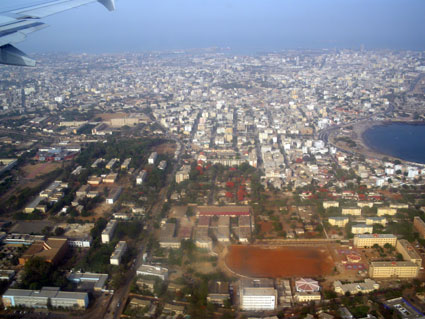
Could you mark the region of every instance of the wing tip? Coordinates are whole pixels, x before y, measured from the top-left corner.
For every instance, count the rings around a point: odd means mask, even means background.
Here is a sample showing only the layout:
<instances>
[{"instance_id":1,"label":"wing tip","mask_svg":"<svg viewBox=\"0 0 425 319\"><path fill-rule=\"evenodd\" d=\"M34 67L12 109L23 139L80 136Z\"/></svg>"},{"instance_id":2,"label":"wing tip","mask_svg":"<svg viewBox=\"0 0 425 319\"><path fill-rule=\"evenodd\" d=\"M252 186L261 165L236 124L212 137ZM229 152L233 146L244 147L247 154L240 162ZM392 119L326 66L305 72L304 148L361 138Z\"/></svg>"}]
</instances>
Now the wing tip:
<instances>
[{"instance_id":1,"label":"wing tip","mask_svg":"<svg viewBox=\"0 0 425 319\"><path fill-rule=\"evenodd\" d=\"M99 4L100 3L104 6L110 11L114 11L115 9L115 0L98 0Z\"/></svg>"}]
</instances>

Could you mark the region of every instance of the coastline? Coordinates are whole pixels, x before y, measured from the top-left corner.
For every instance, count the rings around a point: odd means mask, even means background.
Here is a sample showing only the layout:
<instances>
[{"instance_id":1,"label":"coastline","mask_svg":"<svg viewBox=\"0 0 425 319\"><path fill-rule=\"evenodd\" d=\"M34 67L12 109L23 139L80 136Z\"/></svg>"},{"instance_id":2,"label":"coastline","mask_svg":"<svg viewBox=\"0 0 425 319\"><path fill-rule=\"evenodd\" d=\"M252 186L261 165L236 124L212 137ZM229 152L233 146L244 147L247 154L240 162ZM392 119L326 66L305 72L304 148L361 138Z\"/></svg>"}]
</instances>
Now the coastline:
<instances>
[{"instance_id":1,"label":"coastline","mask_svg":"<svg viewBox=\"0 0 425 319\"><path fill-rule=\"evenodd\" d=\"M398 157L382 153L369 145L365 137L365 132L369 129L376 126L382 126L396 124L425 125L425 122L421 121L415 121L407 119L397 119L395 120L383 120L379 121L367 120L352 124L348 124L342 127L337 131L333 132L329 137L330 143L339 149L349 153L355 153L364 155L365 157L380 160L387 158L391 161L399 160L402 164L425 167L425 164L416 162L408 161ZM350 138L356 143L356 147L349 147L348 145L336 142L335 139L339 134L338 133L346 127L351 126L353 126Z\"/></svg>"}]
</instances>

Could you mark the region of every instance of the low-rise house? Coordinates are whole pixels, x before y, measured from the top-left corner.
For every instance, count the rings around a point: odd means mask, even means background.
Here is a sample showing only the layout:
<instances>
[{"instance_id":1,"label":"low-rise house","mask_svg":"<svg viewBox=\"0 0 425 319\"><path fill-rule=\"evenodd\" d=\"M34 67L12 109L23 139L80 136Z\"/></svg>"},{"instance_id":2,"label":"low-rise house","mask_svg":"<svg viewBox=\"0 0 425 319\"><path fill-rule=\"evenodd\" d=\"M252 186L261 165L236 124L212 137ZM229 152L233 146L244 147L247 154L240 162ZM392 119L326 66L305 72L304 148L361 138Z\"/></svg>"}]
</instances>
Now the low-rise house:
<instances>
[{"instance_id":1,"label":"low-rise house","mask_svg":"<svg viewBox=\"0 0 425 319\"><path fill-rule=\"evenodd\" d=\"M229 286L228 282L215 281L211 281L209 287L209 292L207 297L207 301L211 303L217 304L221 306L224 306L227 301L230 300Z\"/></svg>"},{"instance_id":2,"label":"low-rise house","mask_svg":"<svg viewBox=\"0 0 425 319\"><path fill-rule=\"evenodd\" d=\"M144 264L142 264L138 269L136 273L137 275L146 276L153 276L163 279L161 280L166 280L168 277L168 269L163 267L150 265Z\"/></svg>"},{"instance_id":3,"label":"low-rise house","mask_svg":"<svg viewBox=\"0 0 425 319\"><path fill-rule=\"evenodd\" d=\"M294 296L294 300L295 302L304 303L308 303L312 301L317 302L318 302L321 300L321 296L320 292L296 292Z\"/></svg>"},{"instance_id":4,"label":"low-rise house","mask_svg":"<svg viewBox=\"0 0 425 319\"><path fill-rule=\"evenodd\" d=\"M163 311L172 314L179 315L183 315L184 313L184 306L171 304L167 303L164 306Z\"/></svg>"},{"instance_id":5,"label":"low-rise house","mask_svg":"<svg viewBox=\"0 0 425 319\"><path fill-rule=\"evenodd\" d=\"M87 273L76 272L72 272L67 275L67 279L72 282L78 284L79 289L99 291L104 291L105 289L106 283L108 279L108 274L102 274L86 272Z\"/></svg>"},{"instance_id":6,"label":"low-rise house","mask_svg":"<svg viewBox=\"0 0 425 319\"><path fill-rule=\"evenodd\" d=\"M67 237L69 246L75 248L90 248L92 241L92 237L89 235L87 235L83 237Z\"/></svg>"},{"instance_id":7,"label":"low-rise house","mask_svg":"<svg viewBox=\"0 0 425 319\"><path fill-rule=\"evenodd\" d=\"M171 248L176 249L180 248L181 244L181 242L179 238L175 237L176 224L172 223L166 223L161 227L159 241L161 247L166 248Z\"/></svg>"},{"instance_id":8,"label":"low-rise house","mask_svg":"<svg viewBox=\"0 0 425 319\"><path fill-rule=\"evenodd\" d=\"M88 179L87 183L90 185L95 186L97 186L101 184L102 182L102 177L94 176L90 176Z\"/></svg>"},{"instance_id":9,"label":"low-rise house","mask_svg":"<svg viewBox=\"0 0 425 319\"><path fill-rule=\"evenodd\" d=\"M154 292L155 282L155 280L144 278L138 278L136 282L137 287L142 290L147 290L151 292Z\"/></svg>"},{"instance_id":10,"label":"low-rise house","mask_svg":"<svg viewBox=\"0 0 425 319\"><path fill-rule=\"evenodd\" d=\"M158 169L163 170L165 170L167 166L167 162L164 160L162 160L158 165Z\"/></svg>"},{"instance_id":11,"label":"low-rise house","mask_svg":"<svg viewBox=\"0 0 425 319\"><path fill-rule=\"evenodd\" d=\"M365 279L364 282L350 283L342 284L341 281L336 281L333 283L334 289L337 294L344 295L348 292L354 295L358 293L369 293L375 290L379 290L380 285L373 280L369 279Z\"/></svg>"},{"instance_id":12,"label":"low-rise house","mask_svg":"<svg viewBox=\"0 0 425 319\"><path fill-rule=\"evenodd\" d=\"M132 299L131 297L129 304L131 308L149 309L151 305L151 301L147 300L145 300L133 297Z\"/></svg>"},{"instance_id":13,"label":"low-rise house","mask_svg":"<svg viewBox=\"0 0 425 319\"><path fill-rule=\"evenodd\" d=\"M107 175L103 180L104 183L109 184L114 184L116 182L118 174L114 173L111 173Z\"/></svg>"}]
</instances>

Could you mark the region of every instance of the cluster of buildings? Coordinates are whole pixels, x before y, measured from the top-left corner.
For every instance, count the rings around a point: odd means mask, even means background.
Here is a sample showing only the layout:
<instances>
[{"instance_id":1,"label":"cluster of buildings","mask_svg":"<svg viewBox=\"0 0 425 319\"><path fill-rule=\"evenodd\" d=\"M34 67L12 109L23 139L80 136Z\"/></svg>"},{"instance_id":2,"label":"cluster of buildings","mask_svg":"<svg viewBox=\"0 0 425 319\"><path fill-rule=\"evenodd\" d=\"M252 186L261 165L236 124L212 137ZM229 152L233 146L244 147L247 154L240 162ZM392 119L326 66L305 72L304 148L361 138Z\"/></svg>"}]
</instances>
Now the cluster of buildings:
<instances>
[{"instance_id":1,"label":"cluster of buildings","mask_svg":"<svg viewBox=\"0 0 425 319\"><path fill-rule=\"evenodd\" d=\"M57 161L70 160L74 158L78 155L82 148L78 145L60 145L56 146L47 148L40 148L35 158L41 161Z\"/></svg>"},{"instance_id":2,"label":"cluster of buildings","mask_svg":"<svg viewBox=\"0 0 425 319\"><path fill-rule=\"evenodd\" d=\"M362 234L360 235L355 235L354 240L354 246L357 248L370 248L376 245L382 247L389 245L396 248L394 249L403 256L403 261L371 261L369 267L369 276L372 278L417 278L422 265L422 258L412 245L406 239L399 239L395 236L391 234Z\"/></svg>"},{"instance_id":3,"label":"cluster of buildings","mask_svg":"<svg viewBox=\"0 0 425 319\"><path fill-rule=\"evenodd\" d=\"M159 241L160 247L167 248L178 249L181 245L181 241L192 239L198 248L206 249L212 251L214 242L218 242L224 244L229 244L232 238L241 243L248 243L251 237L252 227L252 219L250 207L246 206L199 206L195 208L196 225L190 219L185 216L178 218L177 222L169 223L164 222L161 226ZM231 221L232 217L235 221L232 225Z\"/></svg>"},{"instance_id":4,"label":"cluster of buildings","mask_svg":"<svg viewBox=\"0 0 425 319\"><path fill-rule=\"evenodd\" d=\"M348 223L352 222L351 231L354 234L360 234L373 233L373 225L378 224L384 227L387 225L389 217L395 217L399 209L404 208L404 209L410 207L406 204L391 204L387 207L382 206L378 207L375 207L383 202L357 202L357 206L353 207L345 207L339 208L339 201L323 201L323 208L327 209L332 208L336 208L340 215L328 217L328 221L330 225L338 227L345 227ZM371 216L369 212L368 216L363 216L362 211L363 207L376 208L376 216Z\"/></svg>"},{"instance_id":5,"label":"cluster of buildings","mask_svg":"<svg viewBox=\"0 0 425 319\"><path fill-rule=\"evenodd\" d=\"M49 206L59 201L64 195L64 190L68 187L68 183L60 181L53 181L50 185L40 192L38 196L31 200L25 207L23 211L26 213L32 213L36 210L41 211L39 212L45 213Z\"/></svg>"},{"instance_id":6,"label":"cluster of buildings","mask_svg":"<svg viewBox=\"0 0 425 319\"><path fill-rule=\"evenodd\" d=\"M345 154L327 143L331 127L344 127L341 133L348 138L353 134L348 125L365 119L387 120L413 114L419 110L418 96L410 93L403 102L403 112L396 108L398 100L389 101L388 96L408 92L410 86L420 74L420 54L412 52L353 51L349 50L327 51L316 50L303 52L285 52L251 56L229 56L215 52L186 53L177 55L182 64L173 63L176 52L165 55L157 54L123 55L121 59L111 56L84 56L50 57L41 77L37 70L27 72L22 80L27 83L23 89L12 80L21 76L11 69L5 71L11 82L4 83L0 103L3 113L19 111L28 114L49 110L49 116L36 116L26 123L20 124L18 129L39 131L46 135L57 134L70 135L89 125L94 127L90 132L93 136L107 134L113 129L126 126L145 125L150 119L142 112L149 108L155 118L168 132L184 141L195 159L203 153L209 161L231 166L246 162L265 171L264 184L279 188L289 184L302 187L310 184L313 179L322 185L334 179L334 172L328 169L335 163L345 171L353 169L367 187L391 185L395 187L420 182L425 171L416 165L386 163L373 159L361 160L354 156ZM102 112L120 113L101 120L68 120L61 118L60 110L65 109L83 112L95 109ZM80 71L84 57L85 77L70 67L66 77L57 73L56 63L70 66L77 64ZM92 63L98 63L99 59L111 67L91 70Z\"/></svg>"}]
</instances>

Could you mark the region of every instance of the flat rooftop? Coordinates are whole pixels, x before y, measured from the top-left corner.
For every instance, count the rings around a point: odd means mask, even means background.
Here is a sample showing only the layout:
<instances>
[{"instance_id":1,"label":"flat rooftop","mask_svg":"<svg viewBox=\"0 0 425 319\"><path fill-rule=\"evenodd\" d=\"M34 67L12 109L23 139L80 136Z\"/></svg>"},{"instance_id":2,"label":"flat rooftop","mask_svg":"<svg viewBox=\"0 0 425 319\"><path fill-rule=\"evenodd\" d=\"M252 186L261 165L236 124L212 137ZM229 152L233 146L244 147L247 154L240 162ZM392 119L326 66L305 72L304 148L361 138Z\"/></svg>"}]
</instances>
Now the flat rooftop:
<instances>
[{"instance_id":1,"label":"flat rooftop","mask_svg":"<svg viewBox=\"0 0 425 319\"><path fill-rule=\"evenodd\" d=\"M241 216L245 215L248 216L252 213L249 206L199 206L196 211L198 216Z\"/></svg>"},{"instance_id":2,"label":"flat rooftop","mask_svg":"<svg viewBox=\"0 0 425 319\"><path fill-rule=\"evenodd\" d=\"M362 238L398 238L395 235L391 234L360 234L355 236L355 237Z\"/></svg>"}]
</instances>

